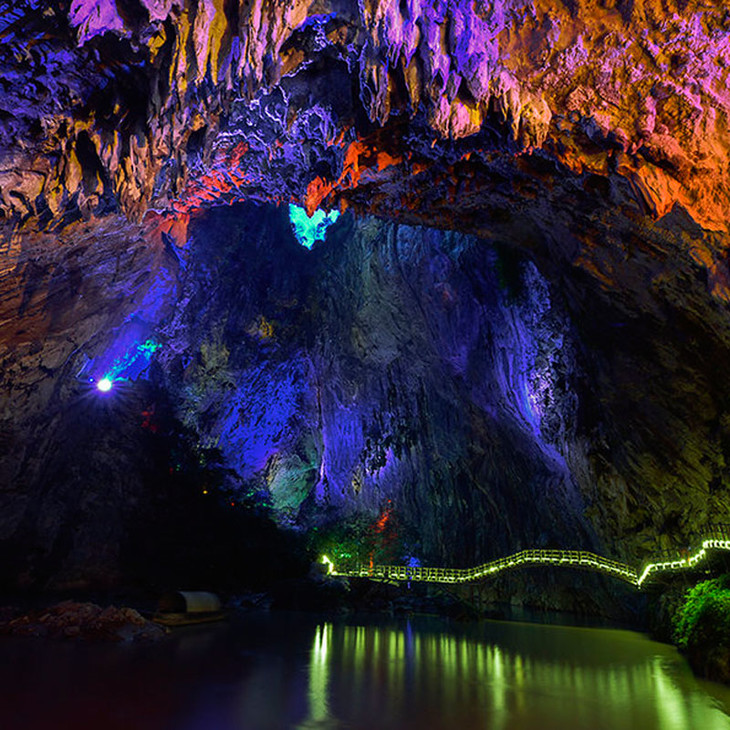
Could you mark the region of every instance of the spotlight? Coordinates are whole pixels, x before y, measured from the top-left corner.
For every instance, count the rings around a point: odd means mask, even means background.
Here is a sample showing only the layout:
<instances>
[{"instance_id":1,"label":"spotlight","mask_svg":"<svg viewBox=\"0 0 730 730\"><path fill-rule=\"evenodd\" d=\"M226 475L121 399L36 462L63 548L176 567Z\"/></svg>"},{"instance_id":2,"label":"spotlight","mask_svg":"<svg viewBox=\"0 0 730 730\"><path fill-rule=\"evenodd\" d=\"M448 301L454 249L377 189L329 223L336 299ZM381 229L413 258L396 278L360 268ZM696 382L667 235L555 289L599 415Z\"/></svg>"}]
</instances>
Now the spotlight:
<instances>
[{"instance_id":1,"label":"spotlight","mask_svg":"<svg viewBox=\"0 0 730 730\"><path fill-rule=\"evenodd\" d=\"M109 392L112 388L112 384L113 386L112 380L107 377L104 377L98 381L96 386L98 390L104 393Z\"/></svg>"}]
</instances>

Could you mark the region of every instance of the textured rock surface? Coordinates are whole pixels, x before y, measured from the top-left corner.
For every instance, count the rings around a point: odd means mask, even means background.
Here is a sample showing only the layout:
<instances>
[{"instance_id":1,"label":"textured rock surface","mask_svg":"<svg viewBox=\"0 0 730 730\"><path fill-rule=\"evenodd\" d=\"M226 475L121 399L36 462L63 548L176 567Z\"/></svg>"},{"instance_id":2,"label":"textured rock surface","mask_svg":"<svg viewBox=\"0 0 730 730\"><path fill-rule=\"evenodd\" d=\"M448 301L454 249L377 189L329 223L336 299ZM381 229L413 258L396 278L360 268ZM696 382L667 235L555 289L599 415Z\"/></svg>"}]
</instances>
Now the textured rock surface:
<instances>
[{"instance_id":1,"label":"textured rock surface","mask_svg":"<svg viewBox=\"0 0 730 730\"><path fill-rule=\"evenodd\" d=\"M18 536L16 548L7 555L3 567L24 582L25 571L45 562L44 576L63 573L62 565L69 559L71 574L61 580L74 583L73 562L84 566L84 577L107 584L118 580L119 549L129 513L143 493L141 474L147 466L130 435L136 433L140 421L129 418L140 395L131 395L131 403L95 405L92 386L79 374L89 359L102 355L114 330L141 309L155 312L154 282L166 279L169 263L164 250L151 247L138 226L111 224L69 226L62 235L10 236L5 240L5 270L2 275L2 308L3 335L1 376L3 396L1 418L3 507L0 530L3 539ZM120 472L117 460L121 454L127 466ZM129 468L137 478L130 480Z\"/></svg>"},{"instance_id":2,"label":"textured rock surface","mask_svg":"<svg viewBox=\"0 0 730 730\"><path fill-rule=\"evenodd\" d=\"M19 585L111 584L121 580L124 545L174 501L171 484L159 487L162 471L218 448L225 499L269 500L281 522L308 526L362 512L372 521L392 514L406 548L428 560L465 563L528 545L587 546L635 559L662 547L683 545L706 523L728 519L729 390L724 376L729 350L727 11L691 0L618 2L232 2L177 0L34 2L0 3L0 211L4 219L0 247L0 555L5 579ZM343 219L309 255L291 237L283 208L215 207L243 200L351 208L359 217ZM118 397L100 401L89 383L110 370L135 372ZM201 467L191 482L203 489L211 472Z\"/></svg>"},{"instance_id":3,"label":"textured rock surface","mask_svg":"<svg viewBox=\"0 0 730 730\"><path fill-rule=\"evenodd\" d=\"M217 449L226 471L218 481L202 472L195 490L234 502L268 502L280 523L309 528L360 518L380 528L374 546L393 560L407 553L430 563L466 565L530 546L587 547L635 561L664 547L682 546L708 522L727 520L727 384L713 375L729 353L724 306L709 294L707 279L661 266L677 234L646 227L642 246L655 237L654 257L636 256L624 264L630 276L657 286L632 290L597 289L586 271L462 234L345 215L329 230L327 240L308 251L295 242L285 209L252 204L212 210L193 221L186 249L147 244L159 230L128 225L123 234L105 221L68 227L53 249L44 234L26 235L7 278L4 318L13 324L3 360L5 458L2 523L7 580L29 585L112 584L136 579L120 569L132 539L155 551L155 533L175 541L187 530L194 535L180 555L190 554L214 522L196 522L171 506L175 489L159 482L161 468L184 477L186 460L172 435L176 418L191 450ZM152 336L159 344L150 367L103 397L86 380L104 374L113 358L129 361L130 331L137 339ZM160 527L153 513L161 508L180 517L179 533ZM126 236L125 264L110 263L120 235ZM30 266L54 276L27 275ZM551 284L535 262L561 286Z\"/></svg>"},{"instance_id":4,"label":"textured rock surface","mask_svg":"<svg viewBox=\"0 0 730 730\"><path fill-rule=\"evenodd\" d=\"M201 437L215 441L250 491L270 490L275 509L305 524L362 511L374 520L391 500L412 549L432 561L469 562L521 545L589 542L590 528L583 517L583 496L564 458L575 445L577 399L571 382L577 366L571 328L536 269L527 263L506 274L498 253L469 236L347 218L334 228L326 244L309 252L297 247L280 211L251 208L218 213L195 228L187 274L198 288L205 270L210 278L167 327L171 340L187 348L175 356L190 356L216 331L219 349L225 348L227 389L214 385L203 409L199 400L210 369L181 379L183 407L196 416ZM174 346L161 357L163 366L175 371Z\"/></svg>"},{"instance_id":5,"label":"textured rock surface","mask_svg":"<svg viewBox=\"0 0 730 730\"><path fill-rule=\"evenodd\" d=\"M503 0L496 2L294 2L143 1L122 7L109 0L40 4L27 0L5 8L2 32L6 87L3 97L2 199L6 215L71 209L85 215L119 201L126 212L140 214L150 205L183 211L191 206L191 191L200 203L218 197L252 196L307 199L313 206L334 189L333 203L366 178L382 179L392 165L411 173L444 164L441 140L471 139L463 152L478 152L468 169L479 170L482 156L508 170L520 169L520 156L542 152L566 174L604 186L615 176L627 181L636 200L657 217L679 204L704 228L725 231L727 206L728 22L725 11L699 2L564 3ZM390 122L415 131L421 140L396 139L394 145L375 131Z\"/></svg>"},{"instance_id":6,"label":"textured rock surface","mask_svg":"<svg viewBox=\"0 0 730 730\"><path fill-rule=\"evenodd\" d=\"M104 608L92 603L79 603L72 601L65 601L47 609L10 617L0 622L0 634L23 636L76 639L119 642L124 641L155 641L165 637L165 629L146 619L136 610L128 607L119 608L114 606Z\"/></svg>"}]
</instances>

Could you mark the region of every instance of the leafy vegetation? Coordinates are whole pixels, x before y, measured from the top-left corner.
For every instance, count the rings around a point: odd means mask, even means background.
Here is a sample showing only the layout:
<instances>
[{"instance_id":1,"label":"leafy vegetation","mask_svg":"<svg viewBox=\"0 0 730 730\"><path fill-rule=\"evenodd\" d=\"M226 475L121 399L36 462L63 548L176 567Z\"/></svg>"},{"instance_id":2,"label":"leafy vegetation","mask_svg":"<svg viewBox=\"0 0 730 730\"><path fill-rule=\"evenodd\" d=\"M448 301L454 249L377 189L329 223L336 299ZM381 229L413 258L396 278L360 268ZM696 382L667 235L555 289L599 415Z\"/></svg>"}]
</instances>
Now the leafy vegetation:
<instances>
[{"instance_id":1,"label":"leafy vegetation","mask_svg":"<svg viewBox=\"0 0 730 730\"><path fill-rule=\"evenodd\" d=\"M389 503L375 520L365 515L355 515L345 520L320 528L315 528L310 535L310 550L318 557L325 553L340 568L352 567L357 564L389 564L401 562L403 554L403 547L399 534L398 524L393 510Z\"/></svg>"},{"instance_id":2,"label":"leafy vegetation","mask_svg":"<svg viewBox=\"0 0 730 730\"><path fill-rule=\"evenodd\" d=\"M674 616L674 640L681 649L690 651L704 647L730 646L730 574L726 574L718 578L700 582L688 591L682 604Z\"/></svg>"}]
</instances>

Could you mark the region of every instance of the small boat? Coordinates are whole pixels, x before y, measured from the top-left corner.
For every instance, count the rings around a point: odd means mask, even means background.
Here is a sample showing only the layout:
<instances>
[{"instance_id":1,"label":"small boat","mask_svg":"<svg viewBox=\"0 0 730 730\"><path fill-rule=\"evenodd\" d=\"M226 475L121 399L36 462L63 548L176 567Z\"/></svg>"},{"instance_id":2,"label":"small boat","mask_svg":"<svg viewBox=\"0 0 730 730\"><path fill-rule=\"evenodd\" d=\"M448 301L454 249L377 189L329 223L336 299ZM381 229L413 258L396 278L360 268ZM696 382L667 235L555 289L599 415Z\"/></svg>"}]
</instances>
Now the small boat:
<instances>
[{"instance_id":1,"label":"small boat","mask_svg":"<svg viewBox=\"0 0 730 730\"><path fill-rule=\"evenodd\" d=\"M220 598L214 593L199 591L175 591L162 596L158 603L158 608L152 619L156 623L169 627L177 627L219 621L226 618L226 614L221 608Z\"/></svg>"}]
</instances>

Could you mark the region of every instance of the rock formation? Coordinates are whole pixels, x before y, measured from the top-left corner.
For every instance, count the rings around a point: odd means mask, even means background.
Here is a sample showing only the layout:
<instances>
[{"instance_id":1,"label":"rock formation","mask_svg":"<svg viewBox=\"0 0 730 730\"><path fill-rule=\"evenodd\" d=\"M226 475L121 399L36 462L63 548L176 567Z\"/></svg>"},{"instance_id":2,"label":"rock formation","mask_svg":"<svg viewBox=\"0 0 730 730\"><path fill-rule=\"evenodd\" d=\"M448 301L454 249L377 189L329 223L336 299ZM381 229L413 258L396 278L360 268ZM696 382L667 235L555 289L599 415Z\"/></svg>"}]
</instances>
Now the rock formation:
<instances>
[{"instance_id":1,"label":"rock formation","mask_svg":"<svg viewBox=\"0 0 730 730\"><path fill-rule=\"evenodd\" d=\"M728 520L729 387L723 373L730 351L728 244L728 58L730 15L694 0L481 2L130 0L22 1L0 3L0 53L4 71L0 96L0 554L7 585L111 584L132 578L123 566L133 536L175 498L172 483L159 487L164 471L201 460L190 488L231 503L266 504L281 524L308 530L359 519L392 521L399 549L423 560L464 564L527 546L588 547L635 560L662 547L684 546L706 524ZM286 215L289 204L344 212L311 252L297 245ZM120 381L105 397L93 387L110 372Z\"/></svg>"}]
</instances>

